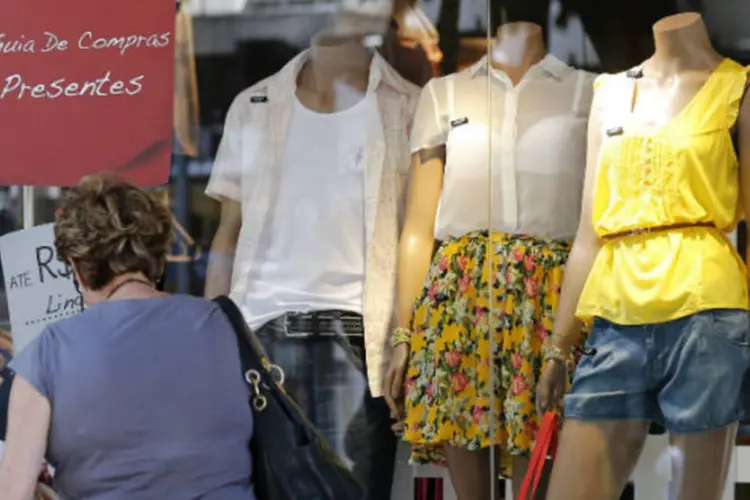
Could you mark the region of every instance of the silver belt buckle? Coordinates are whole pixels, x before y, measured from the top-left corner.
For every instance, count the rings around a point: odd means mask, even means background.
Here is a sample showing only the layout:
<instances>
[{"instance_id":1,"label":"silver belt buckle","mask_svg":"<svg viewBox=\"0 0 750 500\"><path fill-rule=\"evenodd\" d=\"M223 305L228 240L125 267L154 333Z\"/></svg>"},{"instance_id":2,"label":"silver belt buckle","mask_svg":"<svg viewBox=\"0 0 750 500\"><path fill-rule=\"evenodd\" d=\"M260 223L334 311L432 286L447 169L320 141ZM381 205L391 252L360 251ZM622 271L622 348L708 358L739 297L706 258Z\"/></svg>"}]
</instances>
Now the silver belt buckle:
<instances>
[{"instance_id":1,"label":"silver belt buckle","mask_svg":"<svg viewBox=\"0 0 750 500\"><path fill-rule=\"evenodd\" d=\"M282 329L285 336L291 338L304 338L312 336L310 332L290 332L289 327L289 314L302 314L300 313L285 313L283 316L282 325Z\"/></svg>"}]
</instances>

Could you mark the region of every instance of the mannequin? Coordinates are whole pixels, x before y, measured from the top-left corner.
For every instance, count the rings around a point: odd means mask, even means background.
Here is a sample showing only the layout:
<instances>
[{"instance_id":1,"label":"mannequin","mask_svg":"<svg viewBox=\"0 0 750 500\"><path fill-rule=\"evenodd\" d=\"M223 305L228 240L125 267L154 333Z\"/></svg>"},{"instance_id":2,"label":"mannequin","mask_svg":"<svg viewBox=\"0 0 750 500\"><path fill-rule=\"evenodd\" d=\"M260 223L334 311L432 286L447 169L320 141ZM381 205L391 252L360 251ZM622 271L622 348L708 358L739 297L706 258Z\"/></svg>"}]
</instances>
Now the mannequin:
<instances>
[{"instance_id":1,"label":"mannequin","mask_svg":"<svg viewBox=\"0 0 750 500\"><path fill-rule=\"evenodd\" d=\"M323 30L312 38L309 60L302 68L297 77L296 96L309 108L319 112L328 113L337 110L336 88L335 83L341 80L348 81L356 89L363 92L367 82L371 57L362 47L362 37L353 35L336 35ZM221 222L215 235L212 245L212 252L217 256L210 259L206 280L205 295L211 297L229 293L233 264L232 259L242 221L241 207L230 200L222 200Z\"/></svg>"},{"instance_id":2,"label":"mannequin","mask_svg":"<svg viewBox=\"0 0 750 500\"><path fill-rule=\"evenodd\" d=\"M362 93L366 87L371 56L362 46L362 35L337 35L327 31L321 31L312 38L309 59L299 72L297 79L296 96L310 109L324 113L336 111L340 105L336 97L336 82L345 81ZM222 200L221 222L215 235L212 245L212 253L216 255L209 260L205 289L206 296L215 297L229 292L233 265L232 261L242 221L241 205L230 200Z\"/></svg>"},{"instance_id":3,"label":"mannequin","mask_svg":"<svg viewBox=\"0 0 750 500\"><path fill-rule=\"evenodd\" d=\"M565 398L566 418L550 484L549 500L618 499L633 471L647 435L650 420L663 419L681 459L672 464L678 500L719 500L722 495L741 410L736 407L748 355L741 346L747 337L747 283L736 250L722 235L737 223L730 215L742 198L746 214L750 208L750 99L739 105L747 89L747 69L719 55L712 46L701 16L693 12L666 17L653 26L655 54L639 68L599 80L590 120L588 160L580 227L572 250L548 353L553 359L547 364L538 392L540 412L554 406L563 393L564 368L555 351L567 349L577 338L580 318L596 317L589 345L595 352L578 365L571 391ZM714 174L701 182L722 195L727 216L716 215L714 204L699 194L695 201L710 214L703 222L686 213L680 215L682 226L656 216L652 227L640 217L657 215L654 203L664 203L670 213L670 199L660 194L675 177L663 178L662 150L674 158L692 156L691 163L675 162L673 176L689 176L703 165ZM661 296L638 295L633 301L621 291L616 300L622 316L611 319L610 294L597 292L609 287L625 267L639 279L652 269L650 286L661 291ZM664 374L655 370L650 387L643 387L636 366L652 366L651 355L640 352L642 333L639 324L645 324L663 340L653 356L680 361L680 367ZM699 272L692 282L703 285L701 290L663 275L689 268L704 259L717 263L711 281ZM676 393L700 377L699 373L711 372L715 383L687 396ZM639 175L629 195L614 204L605 196L619 189L619 181ZM623 221L633 220L634 230L621 231L606 218L609 213ZM620 164L634 144L642 163ZM706 304L705 309L683 307L680 315L674 313L679 304L692 302ZM621 353L597 369L598 355L610 357L614 351ZM700 356L688 339L701 334ZM703 363L709 359L727 369L714 371ZM624 211L631 199L642 206L633 212ZM708 313L714 320L707 325L697 320ZM619 255L644 267L632 269ZM652 248L664 249L658 257L647 252ZM673 295L670 290L684 288L690 292ZM711 154L721 151L718 161L711 161ZM704 329L719 339L715 345ZM689 255L690 263L674 256ZM740 162L733 162L735 149Z\"/></svg>"},{"instance_id":4,"label":"mannequin","mask_svg":"<svg viewBox=\"0 0 750 500\"><path fill-rule=\"evenodd\" d=\"M353 463L353 471L366 490L366 500L390 498L397 442L391 430L388 407L380 396L387 354L387 334L392 320L397 238L409 154L405 138L420 90L400 77L367 43L369 39L350 30L328 30L315 35L309 48L290 61L282 70L241 93L231 105L206 193L222 203L221 219L210 254L205 296L228 294L237 303L271 359L285 371L285 388L345 462Z\"/></svg>"},{"instance_id":5,"label":"mannequin","mask_svg":"<svg viewBox=\"0 0 750 500\"><path fill-rule=\"evenodd\" d=\"M546 53L540 27L529 23L502 25L490 54L491 69L485 59L463 72L432 80L423 91L412 134L412 173L406 219L399 246L397 327L391 340L395 348L384 391L398 430L412 445L412 463L446 463L459 500L485 500L498 493L490 463L492 445L512 443L513 448L500 450L512 454L512 474L516 495L528 463L526 457L533 444L536 414L503 414L503 405L533 408L532 393L539 353L532 347L523 352L519 345L538 346L554 309L554 285L544 288L561 277L569 239L575 232L585 153L585 132L593 75L573 69ZM525 272L514 267L524 258L532 272L527 286L540 291L514 296L518 283L513 283L495 297L492 306L481 301L491 293L485 278L470 273L485 268L478 256L494 252L493 274L505 277L505 269L519 277ZM510 324L491 337L484 321L491 315L501 325L500 313L507 305ZM489 359L490 345L501 346L503 367L493 367ZM443 360L456 371L448 377L429 371ZM492 121L487 123L487 77L492 83ZM490 130L502 138L492 144L490 164L486 154ZM544 312L528 320L521 318L521 307ZM560 155L536 154L540 142ZM467 396L465 405L452 399L451 391ZM536 262L533 255L555 255L550 261ZM468 430L450 422L474 422ZM492 221L483 216L492 205ZM461 408L448 415L445 407ZM496 442L488 436L497 430ZM539 199L526 199L534 192ZM543 226L533 221L548 220Z\"/></svg>"}]
</instances>

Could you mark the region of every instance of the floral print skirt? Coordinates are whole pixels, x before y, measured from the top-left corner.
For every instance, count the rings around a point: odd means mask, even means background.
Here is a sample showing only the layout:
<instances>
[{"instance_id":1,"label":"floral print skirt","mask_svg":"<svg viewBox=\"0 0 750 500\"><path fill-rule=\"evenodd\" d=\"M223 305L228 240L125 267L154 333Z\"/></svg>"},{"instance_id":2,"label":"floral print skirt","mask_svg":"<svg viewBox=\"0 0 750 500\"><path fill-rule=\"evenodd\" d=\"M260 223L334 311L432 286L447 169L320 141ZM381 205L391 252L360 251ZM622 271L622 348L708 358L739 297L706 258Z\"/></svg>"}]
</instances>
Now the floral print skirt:
<instances>
[{"instance_id":1,"label":"floral print skirt","mask_svg":"<svg viewBox=\"0 0 750 500\"><path fill-rule=\"evenodd\" d=\"M435 255L424 288L415 303L412 325L413 330L405 394L406 417L404 439L412 444L411 463L444 463L443 444L475 451L490 446L499 446L504 457L500 464L507 464L510 455L527 455L532 450L539 421L535 409L535 384L543 368L542 343L551 331L563 277L563 270L570 248L569 242L483 231L444 241Z\"/></svg>"}]
</instances>

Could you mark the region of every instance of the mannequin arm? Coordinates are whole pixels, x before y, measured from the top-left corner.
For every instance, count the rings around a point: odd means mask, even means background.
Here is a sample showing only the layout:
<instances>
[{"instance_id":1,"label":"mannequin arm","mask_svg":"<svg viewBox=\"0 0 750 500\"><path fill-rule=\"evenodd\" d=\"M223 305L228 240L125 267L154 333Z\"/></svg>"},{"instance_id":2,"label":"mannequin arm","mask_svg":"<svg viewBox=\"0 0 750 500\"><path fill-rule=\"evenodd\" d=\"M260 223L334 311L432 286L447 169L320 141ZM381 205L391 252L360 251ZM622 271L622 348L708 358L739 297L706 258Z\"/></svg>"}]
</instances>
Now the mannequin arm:
<instances>
[{"instance_id":1,"label":"mannequin arm","mask_svg":"<svg viewBox=\"0 0 750 500\"><path fill-rule=\"evenodd\" d=\"M592 211L596 174L601 146L601 128L598 110L599 106L595 95L589 120L587 162L584 182L582 206L578 230L567 262L566 269L553 330L556 345L566 350L576 344L579 340L582 324L575 316L575 311L584 286L601 246L593 226Z\"/></svg>"},{"instance_id":2,"label":"mannequin arm","mask_svg":"<svg viewBox=\"0 0 750 500\"><path fill-rule=\"evenodd\" d=\"M741 196L745 217L745 226L746 236L750 237L750 96L747 91L743 101L737 125L738 139L738 149L740 161L740 180ZM750 263L750 242L746 251L746 262ZM750 239L746 238L749 243Z\"/></svg>"},{"instance_id":3,"label":"mannequin arm","mask_svg":"<svg viewBox=\"0 0 750 500\"><path fill-rule=\"evenodd\" d=\"M221 208L220 223L213 240L210 252L204 294L206 298L213 298L220 295L225 295L229 293L231 286L231 279L235 252L242 222L241 204L233 200L225 199L222 203Z\"/></svg>"},{"instance_id":4,"label":"mannequin arm","mask_svg":"<svg viewBox=\"0 0 750 500\"><path fill-rule=\"evenodd\" d=\"M420 151L412 156L412 169L405 221L399 244L397 280L397 325L409 329L411 322L413 305L422 288L429 269L434 247L434 231L435 219L442 188L445 148L441 147Z\"/></svg>"}]
</instances>

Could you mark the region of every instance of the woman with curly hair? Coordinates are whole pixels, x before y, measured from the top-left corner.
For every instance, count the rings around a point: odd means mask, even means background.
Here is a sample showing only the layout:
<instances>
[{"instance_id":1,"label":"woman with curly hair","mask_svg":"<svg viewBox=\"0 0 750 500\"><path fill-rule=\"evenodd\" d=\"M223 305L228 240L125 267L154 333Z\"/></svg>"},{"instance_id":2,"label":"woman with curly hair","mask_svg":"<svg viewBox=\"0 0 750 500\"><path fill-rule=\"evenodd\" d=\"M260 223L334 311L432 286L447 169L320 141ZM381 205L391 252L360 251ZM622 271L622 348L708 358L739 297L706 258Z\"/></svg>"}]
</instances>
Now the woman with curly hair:
<instances>
[{"instance_id":1,"label":"woman with curly hair","mask_svg":"<svg viewBox=\"0 0 750 500\"><path fill-rule=\"evenodd\" d=\"M90 177L68 192L54 225L57 255L71 265L87 308L84 312L47 326L38 338L14 357L10 366L16 373L10 400L8 431L0 472L0 497L4 500L27 500L33 493L44 456L56 470L55 487L61 498L79 500L113 498L144 499L253 499L249 443L253 430L234 332L218 306L204 299L159 292L156 287L164 269L172 232L170 213L164 205L139 188L115 177Z\"/></svg>"}]
</instances>

